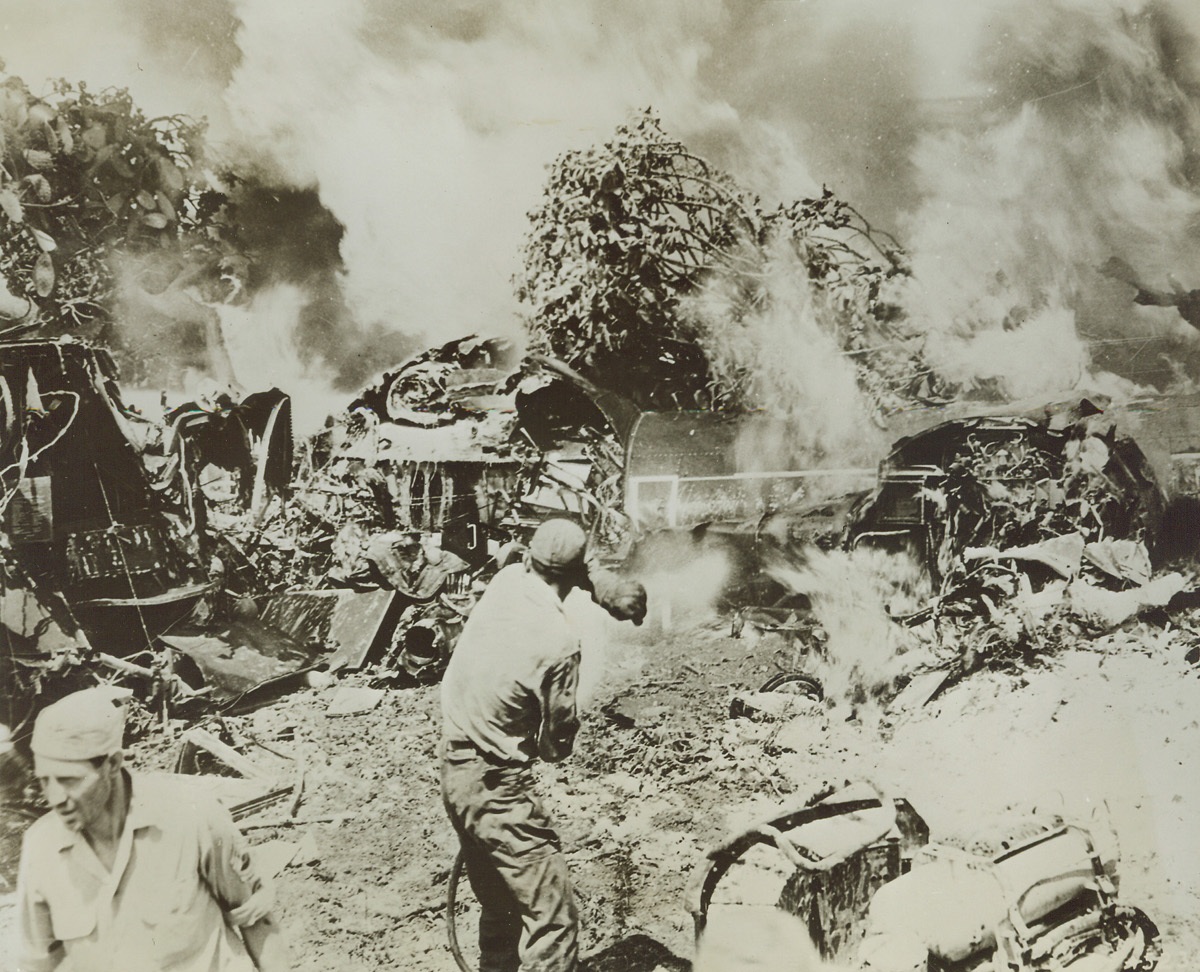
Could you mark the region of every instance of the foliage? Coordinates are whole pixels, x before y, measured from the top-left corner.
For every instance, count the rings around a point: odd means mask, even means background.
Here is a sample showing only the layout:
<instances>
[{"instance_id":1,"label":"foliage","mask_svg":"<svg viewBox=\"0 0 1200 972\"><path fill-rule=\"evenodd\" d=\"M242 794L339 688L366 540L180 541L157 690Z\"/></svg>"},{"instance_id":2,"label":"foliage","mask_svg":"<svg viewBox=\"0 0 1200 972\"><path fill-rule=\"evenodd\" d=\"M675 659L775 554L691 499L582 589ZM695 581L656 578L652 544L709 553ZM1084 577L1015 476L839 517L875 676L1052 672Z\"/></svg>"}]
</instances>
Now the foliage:
<instances>
[{"instance_id":1,"label":"foliage","mask_svg":"<svg viewBox=\"0 0 1200 972\"><path fill-rule=\"evenodd\" d=\"M90 91L85 85L57 81L49 98L35 97L19 78L9 77L0 86L0 272L11 293L35 302L46 330L102 332L107 324L114 281L110 258L116 250L133 254L174 247L197 226L197 189L192 175L202 142L203 125L182 116L147 118L125 90Z\"/></svg>"},{"instance_id":2,"label":"foliage","mask_svg":"<svg viewBox=\"0 0 1200 972\"><path fill-rule=\"evenodd\" d=\"M656 117L647 110L602 146L564 154L551 166L541 205L530 214L531 223L516 284L519 299L528 306L528 326L534 346L553 353L601 385L617 388L646 407L761 407L753 386L754 359L763 342L755 320L772 309L782 249L810 287L814 312L841 352L853 354L862 384L877 401L910 393L922 374L896 326L897 310L886 301L889 281L908 275L903 252L830 192L765 211L759 199L665 133ZM719 320L705 313L694 299L709 291L722 294ZM754 349L752 354L729 337L740 329Z\"/></svg>"},{"instance_id":3,"label":"foliage","mask_svg":"<svg viewBox=\"0 0 1200 972\"><path fill-rule=\"evenodd\" d=\"M1129 440L1118 440L1111 428L1104 432L1086 431L1082 421L1071 436L1036 442L1030 437L990 443L970 435L948 467L943 503L948 511L944 529L948 557L959 556L966 547L1018 548L1078 533L1086 544L1112 538L1147 542L1150 526L1162 514L1154 492L1141 489L1131 477L1129 461L1117 452Z\"/></svg>"}]
</instances>

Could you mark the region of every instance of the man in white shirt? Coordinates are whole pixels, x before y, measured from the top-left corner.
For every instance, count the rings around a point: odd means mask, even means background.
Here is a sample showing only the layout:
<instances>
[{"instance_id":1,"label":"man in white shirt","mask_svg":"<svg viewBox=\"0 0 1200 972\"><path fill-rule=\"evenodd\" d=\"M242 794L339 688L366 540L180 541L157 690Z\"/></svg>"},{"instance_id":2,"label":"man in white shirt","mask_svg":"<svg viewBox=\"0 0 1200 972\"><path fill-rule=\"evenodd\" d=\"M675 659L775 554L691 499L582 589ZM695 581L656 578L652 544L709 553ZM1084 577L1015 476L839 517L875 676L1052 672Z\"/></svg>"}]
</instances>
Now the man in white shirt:
<instances>
[{"instance_id":1,"label":"man in white shirt","mask_svg":"<svg viewBox=\"0 0 1200 972\"><path fill-rule=\"evenodd\" d=\"M567 868L556 834L533 790L532 764L538 759L556 763L571 753L579 725L576 702L581 650L563 609L563 601L575 587L596 591L585 561L586 535L574 522L558 518L543 523L534 534L523 562L507 566L495 576L468 618L442 680L442 789L445 806L462 844L469 880L482 908L479 928L482 972L575 972L578 960L578 914ZM645 613L645 591L635 584L624 589L625 610L605 604L613 615L640 622Z\"/></svg>"},{"instance_id":2,"label":"man in white shirt","mask_svg":"<svg viewBox=\"0 0 1200 972\"><path fill-rule=\"evenodd\" d=\"M25 834L18 880L17 909L21 939L20 972L48 972L61 966L77 972L278 972L290 967L289 955L270 911L274 893L257 872L227 809L169 780L144 777L123 769L124 712L115 703L113 689L103 686L71 694L40 712L31 739L35 774L51 809Z\"/></svg>"}]
</instances>

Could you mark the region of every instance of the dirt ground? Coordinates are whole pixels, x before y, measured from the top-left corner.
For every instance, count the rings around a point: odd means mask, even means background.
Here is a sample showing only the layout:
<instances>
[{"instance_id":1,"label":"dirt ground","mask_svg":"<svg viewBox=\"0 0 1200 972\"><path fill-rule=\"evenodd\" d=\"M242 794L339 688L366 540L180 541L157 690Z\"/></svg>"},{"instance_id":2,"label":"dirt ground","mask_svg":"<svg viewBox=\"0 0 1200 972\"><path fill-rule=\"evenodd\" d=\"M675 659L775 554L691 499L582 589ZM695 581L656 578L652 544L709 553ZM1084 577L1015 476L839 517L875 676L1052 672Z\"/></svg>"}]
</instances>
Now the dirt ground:
<instances>
[{"instance_id":1,"label":"dirt ground","mask_svg":"<svg viewBox=\"0 0 1200 972\"><path fill-rule=\"evenodd\" d=\"M1200 968L1200 841L1197 837L1200 679L1176 641L1154 628L1141 628L1065 653L1023 674L975 673L928 703L868 712L795 700L795 715L776 721L729 720L730 697L798 664L795 652L778 636L731 638L729 621L690 614L664 630L661 619L640 629L605 624L605 639L593 639L584 667L587 712L574 757L541 773L542 794L560 829L581 900L591 969L683 969L692 954L692 924L684 904L684 889L707 850L731 831L847 780L866 780L890 796L905 796L931 827L932 840L976 850L1032 808L1110 823L1120 838L1121 898L1149 913L1163 931L1163 971ZM302 972L392 969L445 972L456 967L446 944L444 900L456 844L440 804L435 751L438 729L438 687L388 688L377 706L364 714L334 717L325 712L341 688L370 681L365 672L328 686L304 690L250 715L226 720L234 738L293 778L302 764L306 786L296 819L348 813L346 820L247 830L255 845L301 844L279 876L280 909ZM174 747L167 741L139 748L135 763L165 768ZM11 894L0 912L11 923ZM469 937L470 911L461 917Z\"/></svg>"}]
</instances>

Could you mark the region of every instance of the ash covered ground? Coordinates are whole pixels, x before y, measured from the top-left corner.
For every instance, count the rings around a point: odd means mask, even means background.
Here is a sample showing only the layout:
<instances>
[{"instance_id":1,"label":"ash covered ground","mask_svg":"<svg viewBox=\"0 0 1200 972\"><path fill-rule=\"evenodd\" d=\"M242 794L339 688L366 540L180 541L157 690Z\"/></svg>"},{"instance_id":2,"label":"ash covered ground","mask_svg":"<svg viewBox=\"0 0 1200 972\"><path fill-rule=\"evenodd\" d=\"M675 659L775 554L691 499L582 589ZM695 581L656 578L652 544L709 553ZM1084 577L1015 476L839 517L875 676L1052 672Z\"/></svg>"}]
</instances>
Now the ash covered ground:
<instances>
[{"instance_id":1,"label":"ash covered ground","mask_svg":"<svg viewBox=\"0 0 1200 972\"><path fill-rule=\"evenodd\" d=\"M591 696L575 756L559 766L542 768L542 794L557 821L578 887L585 924L584 947L598 969L620 956L623 968L678 968L692 956L691 920L684 905L684 889L707 849L738 828L849 778L868 780L889 796L905 796L927 821L933 840L972 851L992 846L995 835L1036 810L1109 820L1120 842L1120 894L1160 924L1164 950L1160 970L1192 969L1200 959L1200 875L1195 868L1200 785L1192 769L1199 755L1200 676L1171 630L1142 626L1063 652L1019 673L976 672L922 707L896 703L869 711L796 699L795 714L773 721L729 720L730 696L796 664L794 649L778 635L731 638L728 620L710 617L664 630L659 619L638 630L614 626L590 648ZM325 714L340 685L302 691L250 715L226 720L234 738L257 741L304 764L306 784L296 819L350 813L345 821L248 830L251 842L298 841L303 846L279 877L281 909L302 969L447 971L455 966L446 944L443 901L456 844L439 802L435 748L438 732L437 686L388 690L374 710L340 718ZM142 745L134 761L141 766L169 766L174 748L159 740ZM462 915L464 936L470 937L470 911ZM739 897L712 907L742 908Z\"/></svg>"}]
</instances>

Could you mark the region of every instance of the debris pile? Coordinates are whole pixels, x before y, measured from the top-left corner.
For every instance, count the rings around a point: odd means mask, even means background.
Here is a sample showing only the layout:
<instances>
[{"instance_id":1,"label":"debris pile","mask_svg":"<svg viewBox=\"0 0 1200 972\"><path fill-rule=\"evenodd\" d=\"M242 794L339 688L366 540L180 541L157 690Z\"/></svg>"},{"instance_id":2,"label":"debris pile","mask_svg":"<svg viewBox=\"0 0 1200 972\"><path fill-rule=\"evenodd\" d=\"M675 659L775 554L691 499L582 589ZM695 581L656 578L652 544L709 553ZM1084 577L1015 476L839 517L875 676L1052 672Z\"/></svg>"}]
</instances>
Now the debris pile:
<instances>
[{"instance_id":1,"label":"debris pile","mask_svg":"<svg viewBox=\"0 0 1200 972\"><path fill-rule=\"evenodd\" d=\"M875 972L906 972L931 965L976 968L984 964L1021 972L1091 966L1099 958L1118 968L1154 969L1160 954L1157 927L1142 911L1118 901L1118 859L1115 836L1096 824L1029 814L1015 833L986 855L930 841L930 829L906 799L889 799L858 783L832 793L821 793L801 806L755 823L711 850L693 877L687 897L699 941L737 934L733 921L761 902L753 899L778 888L775 907L799 917L823 957ZM784 882L754 882L746 873L773 854Z\"/></svg>"},{"instance_id":2,"label":"debris pile","mask_svg":"<svg viewBox=\"0 0 1200 972\"><path fill-rule=\"evenodd\" d=\"M382 378L311 438L293 444L290 398L276 389L238 397L225 390L150 415L128 407L121 399L112 362L105 353L77 342L29 342L3 346L6 417L6 586L26 593L4 597L13 692L7 724L25 723L38 695L57 695L73 680L99 677L130 682L143 698L185 707L248 706L267 697L266 683L283 690L316 666L337 671L369 667L381 679L408 683L437 679L469 610L489 577L547 515L572 515L591 529L594 549L617 557L630 532L620 503L625 450L616 430L632 425L632 407L549 358L517 360L511 341L468 337L419 354Z\"/></svg>"},{"instance_id":3,"label":"debris pile","mask_svg":"<svg viewBox=\"0 0 1200 972\"><path fill-rule=\"evenodd\" d=\"M1153 545L1166 503L1143 454L1131 438L1118 435L1111 420L1086 400L1075 412L1040 420L1025 418L978 418L944 423L898 442L882 464L878 487L855 512L848 539L850 545L906 547L923 562L944 592L960 585L978 559L1023 559L1019 554L1004 553L1077 534L1087 543L1114 540Z\"/></svg>"},{"instance_id":4,"label":"debris pile","mask_svg":"<svg viewBox=\"0 0 1200 972\"><path fill-rule=\"evenodd\" d=\"M84 656L109 665L133 632L134 650L147 647L152 634L186 614L208 589L197 533L153 478L141 458L149 439L147 426L122 404L112 360L105 352L77 342L19 341L0 345L0 409L3 413L0 454L3 500L2 576L3 668L7 725L16 727L26 714L19 700L41 691L45 681L69 676Z\"/></svg>"},{"instance_id":5,"label":"debris pile","mask_svg":"<svg viewBox=\"0 0 1200 972\"><path fill-rule=\"evenodd\" d=\"M1117 434L1110 419L1085 406L1084 416L1057 427L1052 421L1028 425L1021 437L990 438L983 429L963 436L939 483L926 481L921 497L937 511L926 540L932 556L931 573L941 577L941 590L931 609L942 647L953 646L967 664L1029 662L1066 644L1095 636L1169 604L1194 579L1176 571L1155 572L1151 560L1167 504L1143 454L1132 440Z\"/></svg>"},{"instance_id":6,"label":"debris pile","mask_svg":"<svg viewBox=\"0 0 1200 972\"><path fill-rule=\"evenodd\" d=\"M5 619L28 696L48 673L73 673L82 660L104 663L107 676L133 680L154 703L249 706L311 672L366 669L389 685L437 680L464 619L489 577L547 515L580 519L607 560L652 573L664 558L676 568L714 550L724 564L723 597L743 628L749 609L770 628L799 628L829 697L859 703L890 690L932 658L966 671L981 664L1025 664L1054 648L1164 607L1189 584L1182 573L1153 573L1152 556L1164 517L1165 499L1140 449L1090 402L1040 418L974 418L946 422L899 441L882 464L874 489L861 493L859 470L745 471L736 456L747 435L764 436L770 416L645 412L545 355L518 359L511 341L470 336L423 352L384 376L318 433L293 446L289 397L275 389L238 398L226 393L165 409L158 422L123 405L107 356L78 343L32 342L6 346L5 386L23 434L10 436L7 583L29 591ZM870 550L888 555L867 567L862 596L882 607L868 633L859 595L845 597ZM54 477L95 483L95 497L75 512ZM68 443L71 401L90 435ZM923 569L927 585L909 577L911 562ZM43 556L50 535L62 552Z\"/></svg>"},{"instance_id":7,"label":"debris pile","mask_svg":"<svg viewBox=\"0 0 1200 972\"><path fill-rule=\"evenodd\" d=\"M1163 625L1170 618L1186 620L1187 594L1196 579L1190 568L1166 569L1157 553L1168 502L1135 440L1118 432L1112 418L1087 402L1040 419L1020 417L974 418L947 422L899 441L881 465L877 486L828 522L841 530L842 553L812 539L812 509L802 507L763 519L756 530L765 570L781 591L772 613L804 619L805 670L821 678L830 700L857 704L896 692L922 669L949 669L949 679L983 666L1024 668L1057 651L1131 624ZM1188 641L1179 625L1172 628L1186 649Z\"/></svg>"},{"instance_id":8,"label":"debris pile","mask_svg":"<svg viewBox=\"0 0 1200 972\"><path fill-rule=\"evenodd\" d=\"M917 962L970 963L986 957L1013 970L1064 969L1081 960L1083 969L1098 959L1122 969L1154 969L1160 954L1158 926L1142 911L1118 901L1118 863L1114 836L1077 823L1060 820L1036 827L1033 837L1010 841L990 858L943 851L923 860L908 873L881 887L872 897L859 956L864 968L879 971L913 968Z\"/></svg>"}]
</instances>

